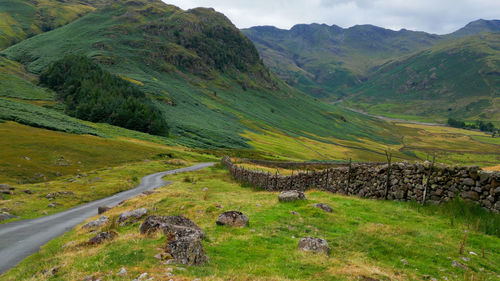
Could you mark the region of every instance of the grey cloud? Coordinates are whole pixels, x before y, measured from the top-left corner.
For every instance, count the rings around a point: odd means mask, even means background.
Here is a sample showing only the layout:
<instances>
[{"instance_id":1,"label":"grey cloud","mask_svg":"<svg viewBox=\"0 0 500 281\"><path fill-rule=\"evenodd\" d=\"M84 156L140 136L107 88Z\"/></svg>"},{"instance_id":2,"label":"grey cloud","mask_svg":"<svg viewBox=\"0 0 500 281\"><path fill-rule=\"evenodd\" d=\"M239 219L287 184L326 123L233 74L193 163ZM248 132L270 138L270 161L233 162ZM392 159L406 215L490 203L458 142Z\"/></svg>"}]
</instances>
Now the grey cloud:
<instances>
[{"instance_id":1,"label":"grey cloud","mask_svg":"<svg viewBox=\"0 0 500 281\"><path fill-rule=\"evenodd\" d=\"M358 24L371 24L397 30L403 28L441 34L452 32L471 21L479 19L500 19L500 1L496 0L251 0L163 0L168 3L173 4L185 9L197 7L212 7L228 16L236 26L242 28L260 25L272 25L282 28L289 28L295 24L304 23L325 23L330 25L334 24L344 27L348 27Z\"/></svg>"}]
</instances>

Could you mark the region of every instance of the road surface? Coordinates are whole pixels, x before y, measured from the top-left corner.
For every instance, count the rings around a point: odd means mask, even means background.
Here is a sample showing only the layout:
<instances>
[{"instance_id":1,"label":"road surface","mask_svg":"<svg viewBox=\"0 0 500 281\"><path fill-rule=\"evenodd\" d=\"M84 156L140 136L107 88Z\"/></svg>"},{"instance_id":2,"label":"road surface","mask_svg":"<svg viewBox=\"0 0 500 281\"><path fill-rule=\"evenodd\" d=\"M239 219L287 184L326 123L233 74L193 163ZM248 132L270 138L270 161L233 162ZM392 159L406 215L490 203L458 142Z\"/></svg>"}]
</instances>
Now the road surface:
<instances>
[{"instance_id":1,"label":"road surface","mask_svg":"<svg viewBox=\"0 0 500 281\"><path fill-rule=\"evenodd\" d=\"M41 246L70 230L90 217L97 215L97 208L100 206L107 206L111 207L115 206L122 201L138 195L147 190L152 190L171 183L161 180L164 176L178 173L196 171L213 165L213 163L204 163L193 166L149 175L143 178L139 186L133 189L118 193L112 196L88 203L59 213L44 217L35 219L25 220L4 224L0 224L0 275L16 265L25 258L33 253L38 252Z\"/></svg>"}]
</instances>

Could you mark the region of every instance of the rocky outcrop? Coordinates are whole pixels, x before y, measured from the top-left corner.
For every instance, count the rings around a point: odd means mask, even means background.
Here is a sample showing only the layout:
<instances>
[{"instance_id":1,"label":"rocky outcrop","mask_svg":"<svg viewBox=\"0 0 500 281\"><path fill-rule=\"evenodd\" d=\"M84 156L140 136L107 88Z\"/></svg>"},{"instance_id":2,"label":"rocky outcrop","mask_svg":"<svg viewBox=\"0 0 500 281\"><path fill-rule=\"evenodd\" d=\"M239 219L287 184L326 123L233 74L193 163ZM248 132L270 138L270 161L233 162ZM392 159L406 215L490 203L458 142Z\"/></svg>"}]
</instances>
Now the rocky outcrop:
<instances>
[{"instance_id":1,"label":"rocky outcrop","mask_svg":"<svg viewBox=\"0 0 500 281\"><path fill-rule=\"evenodd\" d=\"M249 225L249 218L241 212L237 211L228 211L219 215L217 220L216 223L218 225L224 225L234 227L245 227Z\"/></svg>"},{"instance_id":2,"label":"rocky outcrop","mask_svg":"<svg viewBox=\"0 0 500 281\"><path fill-rule=\"evenodd\" d=\"M313 252L319 254L324 254L328 255L330 253L331 249L329 245L326 240L320 238L306 237L300 239L298 245L298 249L304 251L309 252Z\"/></svg>"},{"instance_id":3,"label":"rocky outcrop","mask_svg":"<svg viewBox=\"0 0 500 281\"><path fill-rule=\"evenodd\" d=\"M0 222L3 221L8 220L14 218L18 218L18 217L7 212L1 212L0 215Z\"/></svg>"},{"instance_id":4,"label":"rocky outcrop","mask_svg":"<svg viewBox=\"0 0 500 281\"><path fill-rule=\"evenodd\" d=\"M300 200L306 200L306 197L304 193L300 191L296 190L286 190L288 191L284 191L279 194L278 199L281 202L288 202Z\"/></svg>"},{"instance_id":5,"label":"rocky outcrop","mask_svg":"<svg viewBox=\"0 0 500 281\"><path fill-rule=\"evenodd\" d=\"M172 236L175 238L179 238L183 236L195 236L203 240L206 236L204 232L193 222L189 219L185 217L181 216L158 216L154 215L150 216L141 224L140 229L141 234L146 234L146 235L154 233L160 230L162 230L167 237Z\"/></svg>"},{"instance_id":6,"label":"rocky outcrop","mask_svg":"<svg viewBox=\"0 0 500 281\"><path fill-rule=\"evenodd\" d=\"M401 201L423 201L424 191L427 187L425 194L425 201L434 204L439 204L459 197L479 204L484 208L496 212L500 212L500 172L489 172L473 166L469 167L438 165L432 167L429 162L419 163L411 163L405 162L393 163L389 170L387 164L373 163L359 163L347 164L324 170L305 173L299 173L288 176L248 170L233 164L229 157L224 157L222 161L236 180L271 191L304 190L313 188L346 195L354 195L365 198L382 199Z\"/></svg>"}]
</instances>

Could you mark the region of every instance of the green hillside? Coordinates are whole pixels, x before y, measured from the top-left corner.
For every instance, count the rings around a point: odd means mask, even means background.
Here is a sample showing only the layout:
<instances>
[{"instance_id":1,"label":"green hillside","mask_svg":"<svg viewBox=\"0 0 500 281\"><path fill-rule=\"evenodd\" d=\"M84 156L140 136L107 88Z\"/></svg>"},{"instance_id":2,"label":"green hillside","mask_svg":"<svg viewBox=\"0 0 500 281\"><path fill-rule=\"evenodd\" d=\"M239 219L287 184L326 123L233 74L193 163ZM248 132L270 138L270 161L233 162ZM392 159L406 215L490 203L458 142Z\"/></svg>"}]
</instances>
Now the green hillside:
<instances>
[{"instance_id":1,"label":"green hillside","mask_svg":"<svg viewBox=\"0 0 500 281\"><path fill-rule=\"evenodd\" d=\"M392 61L384 65L373 74L371 80L361 87L352 90L351 94L346 99L346 103L373 113L384 114L409 115L424 116L443 123L449 117L464 120L489 120L500 124L500 32L477 35L438 45L429 49L404 58Z\"/></svg>"},{"instance_id":2,"label":"green hillside","mask_svg":"<svg viewBox=\"0 0 500 281\"><path fill-rule=\"evenodd\" d=\"M111 5L93 12L82 18L58 29L33 37L7 49L2 54L25 65L30 72L40 73L55 61L69 54L77 54L89 56L102 65L105 69L134 83L153 100L156 106L164 113L167 123L178 142L186 145L209 148L221 147L230 148L244 148L249 146L243 134L248 131L258 132L272 128L293 136L303 136L323 141L329 137L353 141L364 138L387 144L398 143L399 138L393 135L390 128L383 122L315 101L281 82L271 74L263 64L254 46L225 16L210 9L197 9L184 11L159 1L119 1Z\"/></svg>"},{"instance_id":3,"label":"green hillside","mask_svg":"<svg viewBox=\"0 0 500 281\"><path fill-rule=\"evenodd\" d=\"M32 36L45 32L64 25L94 10L98 6L105 2L101 0L68 0L62 1L40 0L0 0L0 50L5 48Z\"/></svg>"}]
</instances>

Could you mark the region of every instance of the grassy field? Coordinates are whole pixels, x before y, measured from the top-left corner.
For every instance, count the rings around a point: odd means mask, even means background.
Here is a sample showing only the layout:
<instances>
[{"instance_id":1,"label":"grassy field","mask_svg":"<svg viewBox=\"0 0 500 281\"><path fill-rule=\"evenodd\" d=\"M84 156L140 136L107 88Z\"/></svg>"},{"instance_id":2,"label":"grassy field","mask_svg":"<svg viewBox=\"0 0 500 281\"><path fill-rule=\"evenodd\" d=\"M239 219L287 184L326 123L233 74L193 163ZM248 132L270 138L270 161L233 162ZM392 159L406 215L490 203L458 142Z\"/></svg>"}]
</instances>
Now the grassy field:
<instances>
[{"instance_id":1,"label":"grassy field","mask_svg":"<svg viewBox=\"0 0 500 281\"><path fill-rule=\"evenodd\" d=\"M103 226L118 231L119 236L116 240L97 246L77 246L94 235L78 227L44 246L39 253L32 255L15 268L1 276L0 280L81 280L87 276L109 280L130 280L145 272L157 280L165 279L168 268L173 268L174 280L191 280L196 277L205 280L422 280L433 278L440 280L495 280L500 278L498 271L500 264L500 237L484 233L471 218L467 220L455 212L446 213L432 207L420 207L410 203L375 201L342 196L316 191L307 192L308 201L293 203L279 203L276 194L241 186L230 179L227 171L218 166L193 173L169 176L167 180L175 180L174 184L150 195L136 197L106 213L114 220L120 212L145 207L160 215L175 215L182 214L196 222L207 233L208 239L202 243L211 261L206 265L187 268L175 265L163 265L153 257L166 244L162 233L150 238L140 235L138 229L139 222L126 226ZM326 238L332 248L330 256L308 254L297 251L298 238L307 236ZM216 226L215 221L220 212L235 209L243 212L250 217L250 227L238 229ZM331 204L334 211L330 214L310 206L320 202ZM56 267L60 267L55 276L47 276L41 272ZM467 270L450 266L454 260L467 265ZM467 232L467 237L463 254L459 254L460 243ZM127 270L129 275L122 277L116 274L123 265ZM500 219L496 217L497 226Z\"/></svg>"}]
</instances>

